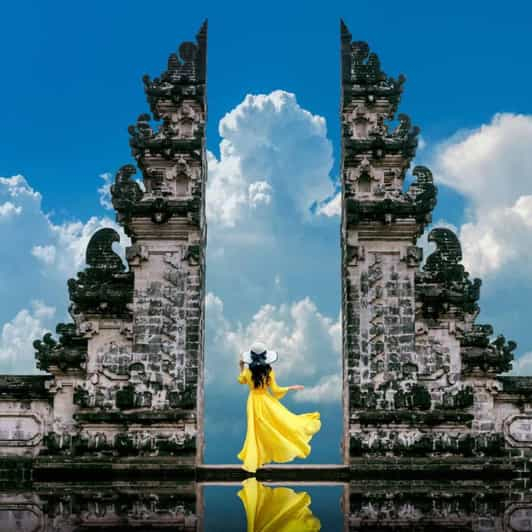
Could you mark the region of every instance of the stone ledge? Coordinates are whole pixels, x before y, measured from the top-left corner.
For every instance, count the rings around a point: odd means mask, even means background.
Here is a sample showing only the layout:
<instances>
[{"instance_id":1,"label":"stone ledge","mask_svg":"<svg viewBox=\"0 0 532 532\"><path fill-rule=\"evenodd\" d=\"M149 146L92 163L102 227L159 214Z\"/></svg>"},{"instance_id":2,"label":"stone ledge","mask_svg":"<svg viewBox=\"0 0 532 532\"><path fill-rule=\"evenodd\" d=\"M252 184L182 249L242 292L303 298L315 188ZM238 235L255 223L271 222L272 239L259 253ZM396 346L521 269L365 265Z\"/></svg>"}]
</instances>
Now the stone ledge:
<instances>
[{"instance_id":1,"label":"stone ledge","mask_svg":"<svg viewBox=\"0 0 532 532\"><path fill-rule=\"evenodd\" d=\"M82 457L74 459L50 457L35 459L33 466L33 477L34 481L93 480L108 480L135 479L144 480L157 479L161 480L170 479L195 480L196 468L193 462L195 456L191 456L188 462L178 457L122 458L100 458Z\"/></svg>"},{"instance_id":2,"label":"stone ledge","mask_svg":"<svg viewBox=\"0 0 532 532\"><path fill-rule=\"evenodd\" d=\"M483 457L461 458L454 457L428 458L398 458L374 457L368 458L351 459L349 475L350 479L377 479L404 480L409 479L413 480L420 479L458 479L462 480L475 479L509 479L516 478L518 474L517 465L506 458L487 458Z\"/></svg>"},{"instance_id":3,"label":"stone ledge","mask_svg":"<svg viewBox=\"0 0 532 532\"><path fill-rule=\"evenodd\" d=\"M510 376L498 376L497 379L502 385L502 392L500 392L504 394L517 395L524 396L528 398L532 398L532 376L520 376L516 377Z\"/></svg>"},{"instance_id":4,"label":"stone ledge","mask_svg":"<svg viewBox=\"0 0 532 532\"><path fill-rule=\"evenodd\" d=\"M74 414L74 418L81 423L92 424L125 424L130 425L134 424L149 425L188 420L195 420L194 411L192 410L176 409L168 411L167 410L159 412L153 410L132 412L114 411L79 412Z\"/></svg>"},{"instance_id":5,"label":"stone ledge","mask_svg":"<svg viewBox=\"0 0 532 532\"><path fill-rule=\"evenodd\" d=\"M52 381L54 377L51 375L0 375L0 400L21 400L44 399L51 400L51 395L46 387L46 383Z\"/></svg>"},{"instance_id":6,"label":"stone ledge","mask_svg":"<svg viewBox=\"0 0 532 532\"><path fill-rule=\"evenodd\" d=\"M16 458L0 460L6 465L0 469L0 483L16 486L22 482L51 483L67 481L138 481L191 480L202 483L239 482L254 475L243 470L239 464L194 466L192 456L187 464L187 459L176 457L108 458L81 457L74 459L59 457L39 457L33 460ZM532 472L518 472L517 464L504 459L485 459L481 458L461 459L452 458L428 459L361 458L352 460L349 465L334 464L298 465L272 465L259 469L255 475L258 480L268 482L330 482L335 483L425 480L474 482L479 480L512 481L531 476Z\"/></svg>"},{"instance_id":7,"label":"stone ledge","mask_svg":"<svg viewBox=\"0 0 532 532\"><path fill-rule=\"evenodd\" d=\"M451 410L429 410L425 411L415 410L393 410L389 411L381 410L366 410L359 413L352 417L351 421L360 423L361 426L398 425L434 426L438 425L457 424L463 426L470 426L474 416L468 413Z\"/></svg>"},{"instance_id":8,"label":"stone ledge","mask_svg":"<svg viewBox=\"0 0 532 532\"><path fill-rule=\"evenodd\" d=\"M198 466L197 471L197 478L198 482L214 483L219 482L240 482L245 479L254 476L260 481L282 481L287 482L291 481L300 482L347 482L349 479L349 466L339 464L303 465L270 465L259 469L255 475L244 470L239 464L219 465L207 465Z\"/></svg>"}]
</instances>

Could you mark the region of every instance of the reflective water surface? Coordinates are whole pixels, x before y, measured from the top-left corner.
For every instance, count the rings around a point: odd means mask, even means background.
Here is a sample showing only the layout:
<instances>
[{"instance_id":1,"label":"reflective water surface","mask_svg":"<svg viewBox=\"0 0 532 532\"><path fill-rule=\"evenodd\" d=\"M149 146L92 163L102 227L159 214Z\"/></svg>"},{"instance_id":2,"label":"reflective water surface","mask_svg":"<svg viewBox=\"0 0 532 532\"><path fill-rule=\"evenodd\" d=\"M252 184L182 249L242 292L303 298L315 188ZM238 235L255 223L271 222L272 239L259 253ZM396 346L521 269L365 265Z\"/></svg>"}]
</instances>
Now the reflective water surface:
<instances>
[{"instance_id":1,"label":"reflective water surface","mask_svg":"<svg viewBox=\"0 0 532 532\"><path fill-rule=\"evenodd\" d=\"M206 531L219 531L228 530L256 532L328 531L342 531L344 522L341 501L344 491L343 486L305 485L282 485L257 482L253 479L248 479L240 486L208 486L204 487L205 503L204 525Z\"/></svg>"},{"instance_id":2,"label":"reflective water surface","mask_svg":"<svg viewBox=\"0 0 532 532\"><path fill-rule=\"evenodd\" d=\"M0 530L17 531L171 530L194 531L294 532L363 530L368 531L387 530L435 531L439 530L491 532L500 531L517 532L532 531L532 493L528 480L495 482L469 481L359 481L348 484L292 483L287 484L260 482L252 478L244 481L217 485L173 482L73 483L36 483L28 490L3 488L0 494Z\"/></svg>"}]
</instances>

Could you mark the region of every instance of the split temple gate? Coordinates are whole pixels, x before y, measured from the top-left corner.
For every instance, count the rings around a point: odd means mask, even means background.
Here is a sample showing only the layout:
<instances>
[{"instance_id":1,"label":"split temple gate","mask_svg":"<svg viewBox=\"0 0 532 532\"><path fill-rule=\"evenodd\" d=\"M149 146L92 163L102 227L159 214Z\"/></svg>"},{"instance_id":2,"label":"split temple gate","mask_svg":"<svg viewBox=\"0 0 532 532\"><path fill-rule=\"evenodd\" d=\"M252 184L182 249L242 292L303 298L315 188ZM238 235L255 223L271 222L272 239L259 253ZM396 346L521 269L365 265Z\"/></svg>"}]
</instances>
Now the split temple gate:
<instances>
[{"instance_id":1,"label":"split temple gate","mask_svg":"<svg viewBox=\"0 0 532 532\"><path fill-rule=\"evenodd\" d=\"M207 24L202 25L195 42L185 42L169 57L167 70L155 78L142 78L150 113L143 113L129 129L133 163L119 168L111 192L117 219L133 242L126 252L127 270L112 245L120 240L113 228L98 230L87 245L86 269L68 281L72 322L58 325L56 338L49 334L34 343L38 368L49 373L44 376L0 375L0 510L11 519L15 507L28 525L40 521L42 530L74 529L73 522L111 527L124 524L122 513L140 515L134 525L176 526L181 530L201 530L201 490L195 482L241 480L248 475L237 466L203 465L203 409L205 258L207 227L205 217L206 154L205 150ZM494 335L491 325L476 323L481 280L471 279L461 263L461 246L454 232L443 228L432 229L427 238L437 246L423 263L422 249L415 245L430 221L438 194L429 168L416 166L408 189L403 186L417 146L418 129L398 108L405 77L389 78L365 42L353 42L346 26L341 24L342 120L342 212L341 221L343 348L343 464L328 466L278 466L258 471L257 478L285 481L331 481L344 483L345 529L392 530L415 523L455 530L531 530L532 496L528 490L532 449L532 377L500 376L510 370L516 343ZM121 492L101 485L78 484L85 480L133 479L141 486ZM164 484L170 477L181 484ZM149 478L159 481L146 487Z\"/></svg>"}]
</instances>

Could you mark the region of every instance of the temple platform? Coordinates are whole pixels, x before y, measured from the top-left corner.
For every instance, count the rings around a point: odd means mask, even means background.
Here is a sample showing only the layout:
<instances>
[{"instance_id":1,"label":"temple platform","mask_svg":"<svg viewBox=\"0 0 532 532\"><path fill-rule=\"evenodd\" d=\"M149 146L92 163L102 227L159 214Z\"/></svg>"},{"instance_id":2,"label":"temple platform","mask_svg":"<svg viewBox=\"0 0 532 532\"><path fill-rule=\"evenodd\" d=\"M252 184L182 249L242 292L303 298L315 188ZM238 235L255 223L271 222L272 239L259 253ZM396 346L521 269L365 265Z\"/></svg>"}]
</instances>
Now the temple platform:
<instances>
[{"instance_id":1,"label":"temple platform","mask_svg":"<svg viewBox=\"0 0 532 532\"><path fill-rule=\"evenodd\" d=\"M197 466L185 463L177 457L96 458L83 458L69 459L62 457L44 457L22 459L18 457L5 457L0 460L0 485L7 487L45 482L98 481L191 481L205 483L239 482L251 476L265 482L300 482L341 483L357 481L402 480L499 480L530 479L530 460L522 460L517 463L506 458L454 458L370 458L354 460L349 465L333 464L322 464L272 465L259 469L254 476L242 469L239 464L206 464Z\"/></svg>"}]
</instances>

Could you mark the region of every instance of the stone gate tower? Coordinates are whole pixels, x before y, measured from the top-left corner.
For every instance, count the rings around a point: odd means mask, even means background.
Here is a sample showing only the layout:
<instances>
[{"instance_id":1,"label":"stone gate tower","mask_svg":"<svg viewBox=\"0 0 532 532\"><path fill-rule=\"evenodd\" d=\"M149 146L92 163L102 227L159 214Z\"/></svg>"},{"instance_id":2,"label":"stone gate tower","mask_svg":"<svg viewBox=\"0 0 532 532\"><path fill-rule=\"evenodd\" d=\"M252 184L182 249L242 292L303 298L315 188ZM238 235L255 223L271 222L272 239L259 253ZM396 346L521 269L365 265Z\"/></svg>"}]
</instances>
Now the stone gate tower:
<instances>
[{"instance_id":1,"label":"stone gate tower","mask_svg":"<svg viewBox=\"0 0 532 532\"><path fill-rule=\"evenodd\" d=\"M437 456L455 457L460 460L481 455L485 461L526 455L532 446L530 378L503 377L498 374L510 370L516 344L500 335L491 341L492 326L475 324L481 280L471 280L463 267L460 243L452 231L442 228L432 229L427 238L437 245L422 267L422 249L415 245L431 218L437 195L430 170L419 165L412 169L413 181L406 191L403 185L416 149L418 130L404 114L396 114L405 77L395 79L382 72L377 54L370 52L366 42L353 42L346 26L341 24L342 108L342 263L344 430L343 450L345 463L370 455L394 457Z\"/></svg>"},{"instance_id":2,"label":"stone gate tower","mask_svg":"<svg viewBox=\"0 0 532 532\"><path fill-rule=\"evenodd\" d=\"M58 341L49 334L34 343L38 367L51 375L31 377L0 377L0 419L3 429L0 445L0 455L53 456L175 456L184 464L197 464L203 461L203 400L205 249L207 228L205 218L205 187L207 176L205 149L207 28L205 23L198 33L196 42L185 42L169 57L167 70L157 78L144 77L144 87L151 113L140 114L136 124L129 128L131 149L140 173L136 179L137 168L130 164L119 169L111 193L118 220L133 242L126 252L128 269L112 248L120 236L110 227L94 234L88 245L86 259L88 267L68 282L73 323L57 325Z\"/></svg>"},{"instance_id":3,"label":"stone gate tower","mask_svg":"<svg viewBox=\"0 0 532 532\"><path fill-rule=\"evenodd\" d=\"M414 172L418 179L416 186L406 193L402 192L406 171L415 152L417 129L412 127L406 115L399 115L399 125L391 132L387 123L395 117L404 78L394 79L382 74L377 56L369 53L368 44L361 42L351 43L351 36L346 27L342 25L342 228L342 265L344 380L347 402L345 425L351 427L352 415L361 407L385 408L399 390L416 376L416 361L414 328L415 318L415 274L422 256L415 243L429 219L436 195L429 171L424 168L416 168ZM349 432L346 432L345 453L349 452Z\"/></svg>"}]
</instances>

